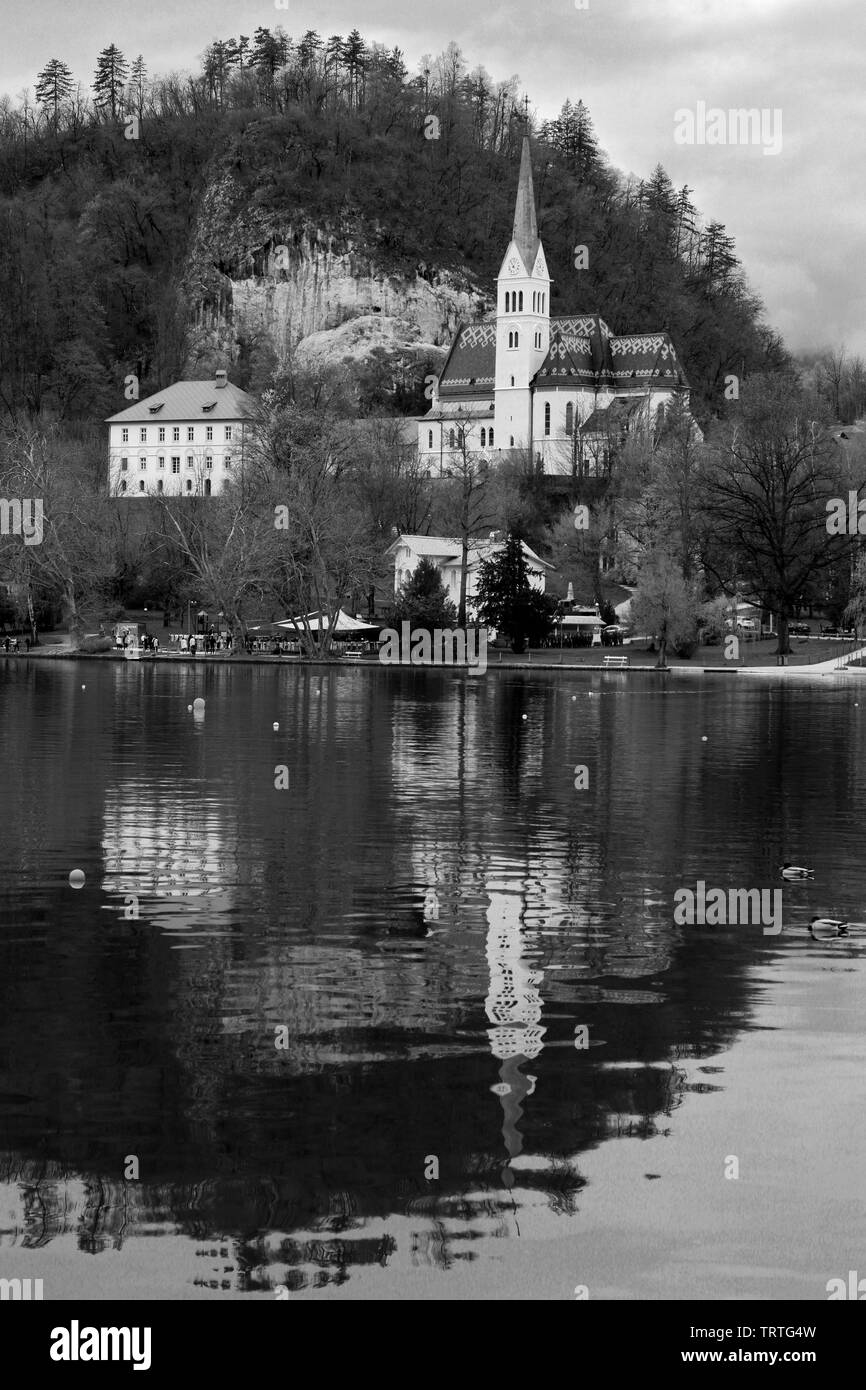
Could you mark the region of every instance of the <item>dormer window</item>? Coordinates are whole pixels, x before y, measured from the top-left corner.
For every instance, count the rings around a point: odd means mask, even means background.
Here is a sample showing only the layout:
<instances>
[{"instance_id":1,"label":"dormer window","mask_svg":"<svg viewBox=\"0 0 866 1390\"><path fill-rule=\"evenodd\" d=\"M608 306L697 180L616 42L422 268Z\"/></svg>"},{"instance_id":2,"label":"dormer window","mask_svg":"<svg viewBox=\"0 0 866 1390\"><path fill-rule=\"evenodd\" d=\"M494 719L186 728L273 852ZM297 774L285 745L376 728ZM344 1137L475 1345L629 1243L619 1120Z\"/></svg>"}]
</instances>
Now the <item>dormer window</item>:
<instances>
[{"instance_id":1,"label":"dormer window","mask_svg":"<svg viewBox=\"0 0 866 1390\"><path fill-rule=\"evenodd\" d=\"M149 413L156 415L164 408L164 401L155 405L148 406Z\"/></svg>"},{"instance_id":2,"label":"dormer window","mask_svg":"<svg viewBox=\"0 0 866 1390\"><path fill-rule=\"evenodd\" d=\"M202 408L203 413L208 413L214 409L216 405L216 401L213 401L202 405L201 410Z\"/></svg>"}]
</instances>

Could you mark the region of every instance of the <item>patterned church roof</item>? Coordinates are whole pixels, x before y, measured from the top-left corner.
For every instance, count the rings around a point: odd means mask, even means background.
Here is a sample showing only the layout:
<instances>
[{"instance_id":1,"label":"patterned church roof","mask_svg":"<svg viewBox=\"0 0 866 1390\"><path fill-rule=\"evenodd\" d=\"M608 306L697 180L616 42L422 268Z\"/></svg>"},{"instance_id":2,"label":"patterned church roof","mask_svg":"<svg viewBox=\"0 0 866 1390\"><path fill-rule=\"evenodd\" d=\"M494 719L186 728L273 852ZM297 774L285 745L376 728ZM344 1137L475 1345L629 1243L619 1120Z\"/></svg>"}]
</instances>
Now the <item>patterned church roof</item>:
<instances>
[{"instance_id":1,"label":"patterned church roof","mask_svg":"<svg viewBox=\"0 0 866 1390\"><path fill-rule=\"evenodd\" d=\"M668 332L614 336L604 320L597 315L551 317L551 339L548 355L533 380L533 387L573 389L582 386L589 388L639 386L652 382L673 386L688 386ZM459 328L439 380L439 397L489 398L495 382L496 320Z\"/></svg>"},{"instance_id":2,"label":"patterned church roof","mask_svg":"<svg viewBox=\"0 0 866 1390\"><path fill-rule=\"evenodd\" d=\"M490 396L495 382L496 320L489 320L479 324L461 327L455 338L439 379L439 396L456 395L466 397L479 396Z\"/></svg>"}]
</instances>

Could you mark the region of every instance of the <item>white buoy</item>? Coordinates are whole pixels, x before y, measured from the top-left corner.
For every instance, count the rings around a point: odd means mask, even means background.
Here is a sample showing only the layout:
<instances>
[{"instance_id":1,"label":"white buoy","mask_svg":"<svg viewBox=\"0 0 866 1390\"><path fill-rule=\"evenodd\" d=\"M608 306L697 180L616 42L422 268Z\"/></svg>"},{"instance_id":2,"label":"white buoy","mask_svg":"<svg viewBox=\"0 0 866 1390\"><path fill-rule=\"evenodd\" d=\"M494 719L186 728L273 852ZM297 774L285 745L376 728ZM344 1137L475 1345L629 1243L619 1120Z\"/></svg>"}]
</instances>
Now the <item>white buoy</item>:
<instances>
[{"instance_id":1,"label":"white buoy","mask_svg":"<svg viewBox=\"0 0 866 1390\"><path fill-rule=\"evenodd\" d=\"M188 708L188 712L192 712L193 707L192 704L189 704L187 708Z\"/></svg>"},{"instance_id":2,"label":"white buoy","mask_svg":"<svg viewBox=\"0 0 866 1390\"><path fill-rule=\"evenodd\" d=\"M702 736L702 741L706 742L707 740L708 742L708 737L706 736Z\"/></svg>"},{"instance_id":3,"label":"white buoy","mask_svg":"<svg viewBox=\"0 0 866 1390\"><path fill-rule=\"evenodd\" d=\"M83 871L77 869L70 872L69 877L69 884L75 889L80 889L84 886L85 880L85 875Z\"/></svg>"},{"instance_id":4,"label":"white buoy","mask_svg":"<svg viewBox=\"0 0 866 1390\"><path fill-rule=\"evenodd\" d=\"M82 684L81 689L84 690L86 689L86 685L84 684Z\"/></svg>"},{"instance_id":5,"label":"white buoy","mask_svg":"<svg viewBox=\"0 0 866 1390\"><path fill-rule=\"evenodd\" d=\"M525 721L528 719L528 715L524 713L522 716L522 720Z\"/></svg>"},{"instance_id":6,"label":"white buoy","mask_svg":"<svg viewBox=\"0 0 866 1390\"><path fill-rule=\"evenodd\" d=\"M273 724L273 730L278 732L279 728L279 723L275 721Z\"/></svg>"}]
</instances>

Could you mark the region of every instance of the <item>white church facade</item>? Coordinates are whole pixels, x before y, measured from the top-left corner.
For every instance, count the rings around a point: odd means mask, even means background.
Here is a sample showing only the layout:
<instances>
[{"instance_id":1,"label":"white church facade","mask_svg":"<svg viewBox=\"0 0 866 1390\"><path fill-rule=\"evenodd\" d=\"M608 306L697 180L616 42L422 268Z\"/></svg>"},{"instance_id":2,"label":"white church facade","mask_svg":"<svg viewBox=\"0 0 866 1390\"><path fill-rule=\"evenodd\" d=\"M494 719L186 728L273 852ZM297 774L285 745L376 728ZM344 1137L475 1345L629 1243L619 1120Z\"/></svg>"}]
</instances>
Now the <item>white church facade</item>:
<instances>
[{"instance_id":1,"label":"white church facade","mask_svg":"<svg viewBox=\"0 0 866 1390\"><path fill-rule=\"evenodd\" d=\"M590 476L602 466L610 441L641 423L653 428L665 406L677 396L688 407L689 387L668 332L615 335L599 315L550 316L550 276L538 233L528 138L524 137L512 236L498 275L495 319L459 328L434 389L430 412L418 421L418 446L421 462L432 476L447 475L464 452L484 455L494 461L511 450L521 451L546 473L571 475L580 457L583 469Z\"/></svg>"}]
</instances>

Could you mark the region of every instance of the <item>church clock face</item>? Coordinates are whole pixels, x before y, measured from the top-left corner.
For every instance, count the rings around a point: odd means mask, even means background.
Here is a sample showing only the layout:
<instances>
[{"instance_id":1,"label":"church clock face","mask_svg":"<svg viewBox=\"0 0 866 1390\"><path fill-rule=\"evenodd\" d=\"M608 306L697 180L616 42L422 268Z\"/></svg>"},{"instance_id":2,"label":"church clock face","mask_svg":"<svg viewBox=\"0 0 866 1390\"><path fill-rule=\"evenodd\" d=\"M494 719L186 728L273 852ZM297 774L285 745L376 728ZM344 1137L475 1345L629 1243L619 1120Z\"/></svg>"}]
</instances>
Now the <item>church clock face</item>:
<instances>
[{"instance_id":1,"label":"church clock face","mask_svg":"<svg viewBox=\"0 0 866 1390\"><path fill-rule=\"evenodd\" d=\"M519 275L522 269L520 261L517 256L513 256L508 260L507 267L510 275L514 277Z\"/></svg>"}]
</instances>

